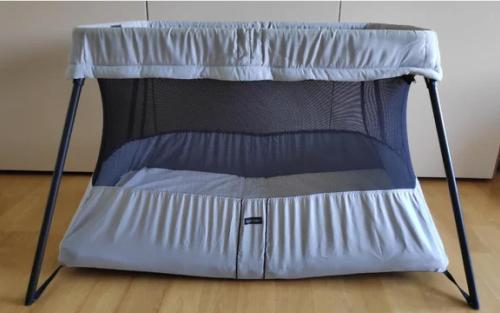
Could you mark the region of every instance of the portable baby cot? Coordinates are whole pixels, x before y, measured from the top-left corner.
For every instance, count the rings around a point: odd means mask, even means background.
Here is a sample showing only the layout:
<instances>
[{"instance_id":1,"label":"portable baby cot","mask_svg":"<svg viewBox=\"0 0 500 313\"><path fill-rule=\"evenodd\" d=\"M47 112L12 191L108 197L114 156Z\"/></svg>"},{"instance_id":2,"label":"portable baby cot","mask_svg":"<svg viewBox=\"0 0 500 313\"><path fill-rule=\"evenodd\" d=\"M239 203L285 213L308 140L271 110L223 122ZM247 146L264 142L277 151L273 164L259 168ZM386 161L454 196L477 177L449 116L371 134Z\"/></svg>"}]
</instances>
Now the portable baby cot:
<instances>
[{"instance_id":1,"label":"portable baby cot","mask_svg":"<svg viewBox=\"0 0 500 313\"><path fill-rule=\"evenodd\" d=\"M80 92L85 78L97 78L101 89L104 121L100 153L94 174L78 210L61 243L59 261L66 266L103 268L240 279L280 279L395 271L427 271L446 272L448 260L411 164L406 133L406 104L409 88L415 74L424 76L429 88L451 193L470 295L463 294L474 308L478 305L453 172L440 112L435 82L442 77L436 33L431 31L407 26L372 24L202 23L176 23L147 21L77 27L74 31L69 76L74 79L74 87L27 295L26 303L33 303L55 274L37 290L37 284L58 188Z\"/></svg>"}]
</instances>

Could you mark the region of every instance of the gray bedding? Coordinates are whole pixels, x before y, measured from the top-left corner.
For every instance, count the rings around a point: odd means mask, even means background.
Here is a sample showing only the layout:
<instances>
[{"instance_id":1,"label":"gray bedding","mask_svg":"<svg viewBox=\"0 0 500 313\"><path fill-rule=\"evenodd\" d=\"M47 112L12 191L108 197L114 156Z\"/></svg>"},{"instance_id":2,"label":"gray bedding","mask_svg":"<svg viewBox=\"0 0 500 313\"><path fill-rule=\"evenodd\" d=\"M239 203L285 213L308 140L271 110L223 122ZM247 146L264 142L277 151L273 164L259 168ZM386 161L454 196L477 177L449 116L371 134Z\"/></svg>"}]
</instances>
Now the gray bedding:
<instances>
[{"instance_id":1,"label":"gray bedding","mask_svg":"<svg viewBox=\"0 0 500 313\"><path fill-rule=\"evenodd\" d=\"M354 190L386 189L392 185L384 170L370 170L342 171L319 173L311 173L263 178L247 178L234 175L194 171L173 170L156 168L146 168L138 171L133 171L123 175L116 185L117 187L165 191L179 193L200 194L240 198L261 198L295 196L321 193L349 191Z\"/></svg>"}]
</instances>

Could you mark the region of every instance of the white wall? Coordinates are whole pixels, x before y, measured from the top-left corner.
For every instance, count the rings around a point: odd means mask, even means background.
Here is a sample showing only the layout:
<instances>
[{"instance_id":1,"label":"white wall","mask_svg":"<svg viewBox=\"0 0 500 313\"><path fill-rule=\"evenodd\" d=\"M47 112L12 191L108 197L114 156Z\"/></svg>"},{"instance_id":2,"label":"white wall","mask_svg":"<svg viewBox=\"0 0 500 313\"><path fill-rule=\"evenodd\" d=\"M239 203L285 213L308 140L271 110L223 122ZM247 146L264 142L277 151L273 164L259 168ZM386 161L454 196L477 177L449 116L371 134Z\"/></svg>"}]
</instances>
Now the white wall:
<instances>
[{"instance_id":1,"label":"white wall","mask_svg":"<svg viewBox=\"0 0 500 313\"><path fill-rule=\"evenodd\" d=\"M462 177L489 178L493 175L499 149L500 133L500 3L452 2L343 2L341 16L342 22L367 21L414 25L436 30L439 37L444 79L439 86L445 122L457 174ZM414 168L419 176L443 176L443 171L441 158L426 87L423 80L419 78L410 95L408 112L410 145Z\"/></svg>"},{"instance_id":2,"label":"white wall","mask_svg":"<svg viewBox=\"0 0 500 313\"><path fill-rule=\"evenodd\" d=\"M143 19L145 15L144 3L67 2L0 2L0 169L19 170L52 170L62 129L71 88L71 81L65 78L65 72L71 41L71 30L75 25L113 20L134 19ZM100 95L95 81L88 80L81 99L66 168L72 171L92 171L95 163L100 142L101 120Z\"/></svg>"},{"instance_id":3,"label":"white wall","mask_svg":"<svg viewBox=\"0 0 500 313\"><path fill-rule=\"evenodd\" d=\"M70 82L63 77L70 41L71 27L81 24L146 18L145 2L110 3L102 2L65 2L60 3L0 3L0 135L0 169L37 170L52 170L70 90ZM411 24L436 29L440 38L446 80L440 85L446 121L458 175L464 177L491 177L498 150L500 137L500 105L499 101L500 65L500 41L496 31L500 28L500 3L414 3L372 2L366 3L342 2L341 21L372 21ZM339 15L339 2L241 2L237 3L149 2L150 19L191 20L272 20L316 22L336 22ZM409 115L411 150L417 174L421 176L442 176L442 168L429 104L423 81L419 80L411 94ZM66 170L79 171L92 171L96 158L100 139L101 119L100 99L95 81L87 80L82 98Z\"/></svg>"}]
</instances>

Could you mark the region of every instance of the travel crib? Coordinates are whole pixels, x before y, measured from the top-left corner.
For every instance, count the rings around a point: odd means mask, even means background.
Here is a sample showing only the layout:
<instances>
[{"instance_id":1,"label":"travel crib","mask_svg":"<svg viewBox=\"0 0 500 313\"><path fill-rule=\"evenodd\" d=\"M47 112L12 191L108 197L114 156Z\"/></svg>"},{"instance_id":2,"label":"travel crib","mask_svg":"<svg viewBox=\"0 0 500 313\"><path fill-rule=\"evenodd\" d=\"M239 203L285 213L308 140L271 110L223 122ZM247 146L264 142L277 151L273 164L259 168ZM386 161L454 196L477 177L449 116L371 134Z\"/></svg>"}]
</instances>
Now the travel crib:
<instances>
[{"instance_id":1,"label":"travel crib","mask_svg":"<svg viewBox=\"0 0 500 313\"><path fill-rule=\"evenodd\" d=\"M446 272L448 260L410 161L406 130L406 105L409 88L415 74L424 76L429 88L448 177L471 296L466 297L473 307L478 305L453 172L440 112L435 82L442 77L437 37L432 31L406 26L374 24L204 23L181 23L144 21L78 27L74 31L69 75L75 82L26 301L32 303L52 278L37 291L37 282L79 96L85 78L98 78L103 104L103 129L101 147L94 175L60 246L59 261L65 266L101 268L238 279L284 279L395 271L425 271Z\"/></svg>"}]
</instances>

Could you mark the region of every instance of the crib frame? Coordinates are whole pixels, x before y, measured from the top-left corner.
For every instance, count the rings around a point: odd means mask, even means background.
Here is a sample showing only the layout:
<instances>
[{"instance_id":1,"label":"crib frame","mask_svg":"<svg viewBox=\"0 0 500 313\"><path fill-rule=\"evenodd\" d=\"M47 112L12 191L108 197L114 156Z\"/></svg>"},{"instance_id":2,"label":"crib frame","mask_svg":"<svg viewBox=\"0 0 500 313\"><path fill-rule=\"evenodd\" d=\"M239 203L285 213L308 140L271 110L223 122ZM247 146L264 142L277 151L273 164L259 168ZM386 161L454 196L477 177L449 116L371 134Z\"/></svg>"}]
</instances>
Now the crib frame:
<instances>
[{"instance_id":1,"label":"crib frame","mask_svg":"<svg viewBox=\"0 0 500 313\"><path fill-rule=\"evenodd\" d=\"M58 266L55 270L42 284L38 286L46 248L60 185L79 101L85 78L73 79L73 85L63 130L44 214L40 230L35 254L25 298L25 305L29 306L38 300L46 288L56 276L63 265ZM456 285L470 307L477 310L480 306L474 276L471 256L469 250L457 184L443 119L436 80L425 78L433 113L442 158L447 180L457 234L460 246L462 261L466 278L468 292L461 289L453 277L448 271L444 272L445 276Z\"/></svg>"}]
</instances>

